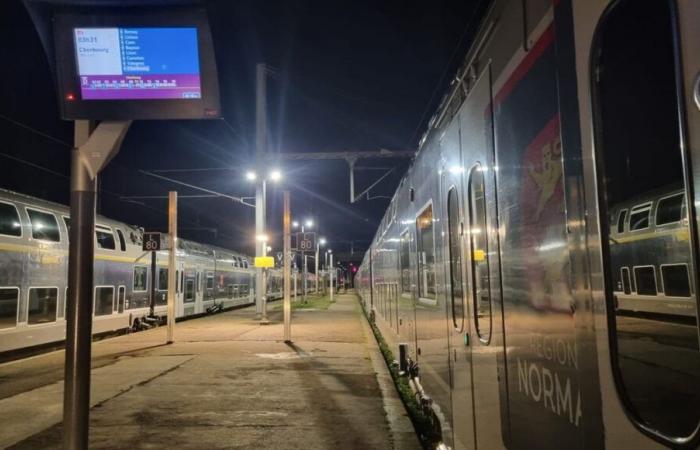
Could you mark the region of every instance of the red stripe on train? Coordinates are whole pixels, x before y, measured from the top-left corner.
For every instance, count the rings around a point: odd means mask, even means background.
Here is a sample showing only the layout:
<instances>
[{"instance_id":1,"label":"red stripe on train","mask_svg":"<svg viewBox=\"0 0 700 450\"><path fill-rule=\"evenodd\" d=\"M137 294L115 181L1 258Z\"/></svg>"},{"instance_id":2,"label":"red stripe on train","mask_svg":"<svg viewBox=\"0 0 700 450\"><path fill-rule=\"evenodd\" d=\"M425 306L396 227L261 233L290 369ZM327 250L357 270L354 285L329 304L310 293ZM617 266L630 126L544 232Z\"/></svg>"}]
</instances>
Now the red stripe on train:
<instances>
[{"instance_id":1,"label":"red stripe on train","mask_svg":"<svg viewBox=\"0 0 700 450\"><path fill-rule=\"evenodd\" d=\"M523 60L516 68L502 87L496 94L493 101L497 104L502 103L507 96L511 94L518 84L532 68L547 49L554 42L554 25L552 22L540 37L536 43Z\"/></svg>"}]
</instances>

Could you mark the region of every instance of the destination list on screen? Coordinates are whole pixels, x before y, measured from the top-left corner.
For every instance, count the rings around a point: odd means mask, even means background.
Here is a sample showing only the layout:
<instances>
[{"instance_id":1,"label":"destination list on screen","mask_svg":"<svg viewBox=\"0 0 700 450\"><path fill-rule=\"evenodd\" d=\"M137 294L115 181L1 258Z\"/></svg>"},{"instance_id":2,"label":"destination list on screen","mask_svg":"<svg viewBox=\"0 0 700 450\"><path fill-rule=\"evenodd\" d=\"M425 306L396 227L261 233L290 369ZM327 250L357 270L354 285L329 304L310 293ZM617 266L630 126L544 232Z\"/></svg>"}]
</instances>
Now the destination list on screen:
<instances>
[{"instance_id":1,"label":"destination list on screen","mask_svg":"<svg viewBox=\"0 0 700 450\"><path fill-rule=\"evenodd\" d=\"M82 100L118 100L197 99L201 98L201 90L197 34L197 29L188 27L174 28L152 28L75 28L75 43Z\"/></svg>"}]
</instances>

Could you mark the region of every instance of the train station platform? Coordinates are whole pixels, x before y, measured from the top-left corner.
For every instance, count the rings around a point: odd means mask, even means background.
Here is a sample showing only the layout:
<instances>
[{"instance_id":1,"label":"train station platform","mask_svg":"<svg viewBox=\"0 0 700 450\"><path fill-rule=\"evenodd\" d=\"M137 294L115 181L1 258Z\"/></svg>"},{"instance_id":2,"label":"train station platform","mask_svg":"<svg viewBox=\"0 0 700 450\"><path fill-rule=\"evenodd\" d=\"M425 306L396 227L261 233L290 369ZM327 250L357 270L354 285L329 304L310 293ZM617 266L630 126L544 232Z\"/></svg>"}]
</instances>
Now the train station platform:
<instances>
[{"instance_id":1,"label":"train station platform","mask_svg":"<svg viewBox=\"0 0 700 450\"><path fill-rule=\"evenodd\" d=\"M90 435L90 448L108 449L169 448L192 449L419 449L419 443L355 295L339 294L328 309L294 310L292 325L292 344L283 343L282 311L279 302L270 304L270 325L262 326L256 321L253 307L175 324L175 344L165 345L166 327L100 341L93 344L93 356ZM0 365L0 448L25 449L62 449L63 352L59 351Z\"/></svg>"}]
</instances>

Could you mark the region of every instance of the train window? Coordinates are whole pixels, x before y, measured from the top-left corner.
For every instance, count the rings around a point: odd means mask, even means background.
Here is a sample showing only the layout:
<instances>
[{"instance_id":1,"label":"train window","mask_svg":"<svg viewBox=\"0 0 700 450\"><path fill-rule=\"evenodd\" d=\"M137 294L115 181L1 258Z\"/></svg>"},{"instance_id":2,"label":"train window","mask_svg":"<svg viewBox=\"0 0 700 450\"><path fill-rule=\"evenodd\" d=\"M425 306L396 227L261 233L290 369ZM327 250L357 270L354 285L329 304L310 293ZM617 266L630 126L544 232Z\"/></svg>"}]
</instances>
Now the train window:
<instances>
[{"instance_id":1,"label":"train window","mask_svg":"<svg viewBox=\"0 0 700 450\"><path fill-rule=\"evenodd\" d=\"M40 288L29 288L28 295L28 324L32 325L52 322L56 322L56 318L58 295L58 289L51 287L42 287Z\"/></svg>"},{"instance_id":2,"label":"train window","mask_svg":"<svg viewBox=\"0 0 700 450\"><path fill-rule=\"evenodd\" d=\"M623 293L628 295L631 294L632 288L631 290L631 285L630 272L628 267L621 267L622 284Z\"/></svg>"},{"instance_id":3,"label":"train window","mask_svg":"<svg viewBox=\"0 0 700 450\"><path fill-rule=\"evenodd\" d=\"M464 325L464 308L463 304L462 275L461 234L462 223L459 204L459 198L456 188L452 187L448 193L447 205L448 215L449 264L452 305L452 316L453 326L461 332Z\"/></svg>"},{"instance_id":4,"label":"train window","mask_svg":"<svg viewBox=\"0 0 700 450\"><path fill-rule=\"evenodd\" d=\"M68 233L69 235L70 233L70 218L66 216L62 216L66 229Z\"/></svg>"},{"instance_id":5,"label":"train window","mask_svg":"<svg viewBox=\"0 0 700 450\"><path fill-rule=\"evenodd\" d=\"M96 226L96 234L97 244L99 248L104 249L111 250L115 250L116 246L113 233L112 233L111 229L104 227Z\"/></svg>"},{"instance_id":6,"label":"train window","mask_svg":"<svg viewBox=\"0 0 700 450\"><path fill-rule=\"evenodd\" d=\"M410 234L407 230L401 237L400 244L400 260L401 282L402 293L411 293L410 274L410 243L411 239Z\"/></svg>"},{"instance_id":7,"label":"train window","mask_svg":"<svg viewBox=\"0 0 700 450\"><path fill-rule=\"evenodd\" d=\"M0 203L0 234L10 236L21 237L22 233L22 228L18 212L15 206L7 203Z\"/></svg>"},{"instance_id":8,"label":"train window","mask_svg":"<svg viewBox=\"0 0 700 450\"><path fill-rule=\"evenodd\" d=\"M188 303L190 302L194 302L195 300L195 284L194 280L189 279L191 280L187 280L185 287L185 295L184 302Z\"/></svg>"},{"instance_id":9,"label":"train window","mask_svg":"<svg viewBox=\"0 0 700 450\"><path fill-rule=\"evenodd\" d=\"M428 205L421 213L417 219L418 249L418 273L419 297L426 299L436 299L436 295L435 256L434 230L432 205Z\"/></svg>"},{"instance_id":10,"label":"train window","mask_svg":"<svg viewBox=\"0 0 700 450\"><path fill-rule=\"evenodd\" d=\"M228 285L227 288L227 295L229 298L233 298L234 296L234 285Z\"/></svg>"},{"instance_id":11,"label":"train window","mask_svg":"<svg viewBox=\"0 0 700 450\"><path fill-rule=\"evenodd\" d=\"M492 316L489 266L488 255L488 233L486 219L486 208L485 189L483 171L479 164L470 171L468 188L469 212L469 227L472 285L472 293L474 305L474 316L476 332L482 342L486 344L490 342L492 323Z\"/></svg>"},{"instance_id":12,"label":"train window","mask_svg":"<svg viewBox=\"0 0 700 450\"><path fill-rule=\"evenodd\" d=\"M60 234L57 221L53 214L27 208L27 213L29 217L31 226L33 239L55 242L60 242Z\"/></svg>"},{"instance_id":13,"label":"train window","mask_svg":"<svg viewBox=\"0 0 700 450\"><path fill-rule=\"evenodd\" d=\"M94 306L94 316L100 316L112 314L114 305L114 287L101 286L95 288Z\"/></svg>"},{"instance_id":14,"label":"train window","mask_svg":"<svg viewBox=\"0 0 700 450\"><path fill-rule=\"evenodd\" d=\"M158 290L165 291L169 290L168 289L168 269L166 268L160 268L159 271L158 286Z\"/></svg>"},{"instance_id":15,"label":"train window","mask_svg":"<svg viewBox=\"0 0 700 450\"><path fill-rule=\"evenodd\" d=\"M144 266L135 266L133 270L133 292L143 292L147 290L147 278L148 268Z\"/></svg>"},{"instance_id":16,"label":"train window","mask_svg":"<svg viewBox=\"0 0 700 450\"><path fill-rule=\"evenodd\" d=\"M214 287L214 275L212 272L208 272L207 275L206 284L206 288L209 289L213 289Z\"/></svg>"},{"instance_id":17,"label":"train window","mask_svg":"<svg viewBox=\"0 0 700 450\"><path fill-rule=\"evenodd\" d=\"M635 267L633 268L635 280L636 291L638 295L650 295L654 296L657 295L657 284L654 266L645 266L643 267Z\"/></svg>"},{"instance_id":18,"label":"train window","mask_svg":"<svg viewBox=\"0 0 700 450\"><path fill-rule=\"evenodd\" d=\"M648 228L650 223L649 217L651 210L651 203L647 203L642 205L638 205L632 208L630 214L630 225L629 227L630 231L636 231Z\"/></svg>"},{"instance_id":19,"label":"train window","mask_svg":"<svg viewBox=\"0 0 700 450\"><path fill-rule=\"evenodd\" d=\"M116 229L117 236L119 241L120 249L122 251L126 251L126 242L123 234L121 230L120 229Z\"/></svg>"},{"instance_id":20,"label":"train window","mask_svg":"<svg viewBox=\"0 0 700 450\"><path fill-rule=\"evenodd\" d=\"M663 198L658 201L656 211L656 225L662 225L680 222L682 218L683 214L684 194L679 194Z\"/></svg>"},{"instance_id":21,"label":"train window","mask_svg":"<svg viewBox=\"0 0 700 450\"><path fill-rule=\"evenodd\" d=\"M624 233L624 227L627 214L627 209L624 209L619 212L617 223L617 233L620 234Z\"/></svg>"},{"instance_id":22,"label":"train window","mask_svg":"<svg viewBox=\"0 0 700 450\"><path fill-rule=\"evenodd\" d=\"M697 279L695 247L691 239L675 237L696 235L695 223L683 220L683 203L693 204L685 180L690 179L687 149L684 145L683 105L679 101L684 95L678 83L680 75L674 1L617 0L606 12L597 28L591 53L591 90L593 97L594 146L600 209L601 246L606 299L609 323L611 364L617 391L629 416L641 430L673 447L696 447L693 439L700 421L700 349L698 338L696 301L692 298L663 298L658 301L632 296L616 300L613 292L615 275L624 266L632 267L637 294L657 296L659 274L666 294L689 294ZM629 214L630 231L650 226L651 203L657 202L654 224L677 223L672 233L641 233L631 240L614 239L612 227L608 222L609 213L640 198L650 202L635 207ZM673 264L655 274L655 266L667 261Z\"/></svg>"},{"instance_id":23,"label":"train window","mask_svg":"<svg viewBox=\"0 0 700 450\"><path fill-rule=\"evenodd\" d=\"M687 264L671 264L660 266L663 283L664 291L665 296L680 297L690 297L691 293L690 288L690 282Z\"/></svg>"},{"instance_id":24,"label":"train window","mask_svg":"<svg viewBox=\"0 0 700 450\"><path fill-rule=\"evenodd\" d=\"M0 288L0 329L11 328L16 326L17 322L18 305L20 292L18 288Z\"/></svg>"}]
</instances>

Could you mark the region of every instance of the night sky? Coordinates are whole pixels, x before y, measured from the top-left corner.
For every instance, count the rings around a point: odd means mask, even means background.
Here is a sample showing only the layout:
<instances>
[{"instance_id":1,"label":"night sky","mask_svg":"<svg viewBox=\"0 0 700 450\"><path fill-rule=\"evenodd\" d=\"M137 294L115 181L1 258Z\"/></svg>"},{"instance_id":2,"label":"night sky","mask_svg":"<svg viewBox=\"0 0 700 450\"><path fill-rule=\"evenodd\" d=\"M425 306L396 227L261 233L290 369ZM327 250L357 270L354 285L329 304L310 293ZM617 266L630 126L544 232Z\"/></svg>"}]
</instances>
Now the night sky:
<instances>
[{"instance_id":1,"label":"night sky","mask_svg":"<svg viewBox=\"0 0 700 450\"><path fill-rule=\"evenodd\" d=\"M124 201L123 196L164 195L175 188L182 196L198 192L144 175L138 170L191 169L218 169L161 174L234 196L252 196L255 190L243 177L254 152L254 87L255 63L264 62L275 69L275 76L268 80L269 148L271 152L361 151L380 149L414 150L450 79L464 55L478 23L477 0L416 2L394 1L210 1L212 28L215 41L224 120L134 122L120 153L100 177L99 213L152 230L166 230L166 200ZM54 87L48 64L33 25L19 0L0 1L0 119L0 187L68 204L69 147L72 140L72 124L59 119ZM293 217L300 219L313 218L336 251L347 251L352 240L359 258L374 234L389 200L407 165L406 160L358 162L358 166L397 166L397 170L371 194L380 197L350 205L348 169L345 161L288 162L282 167L285 183L268 189L270 232L276 238L275 249L280 247L282 189L291 189ZM222 198L180 200L180 233L182 237L253 253L253 209ZM355 177L360 191L383 172L366 170Z\"/></svg>"}]
</instances>

